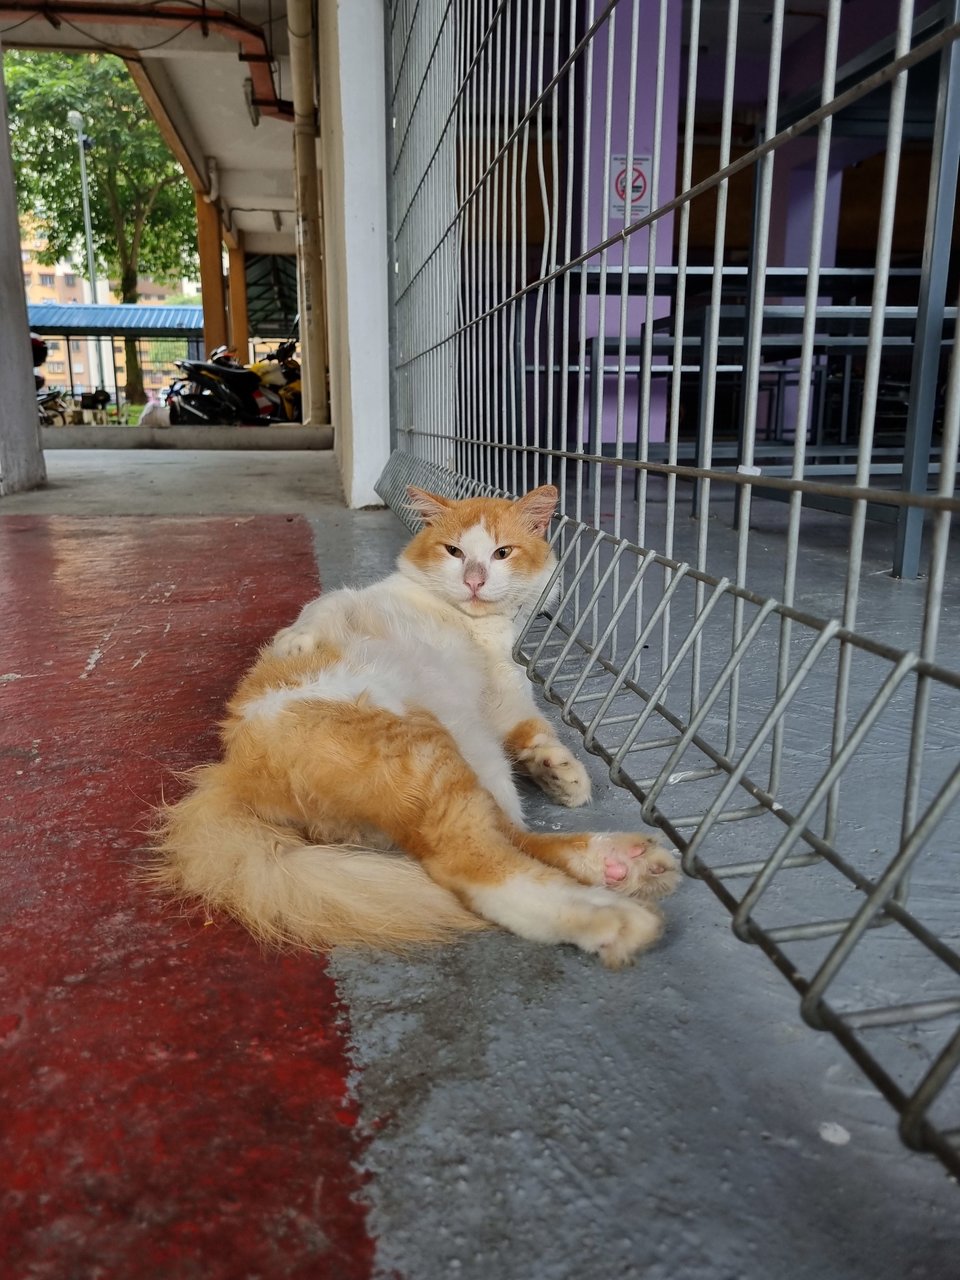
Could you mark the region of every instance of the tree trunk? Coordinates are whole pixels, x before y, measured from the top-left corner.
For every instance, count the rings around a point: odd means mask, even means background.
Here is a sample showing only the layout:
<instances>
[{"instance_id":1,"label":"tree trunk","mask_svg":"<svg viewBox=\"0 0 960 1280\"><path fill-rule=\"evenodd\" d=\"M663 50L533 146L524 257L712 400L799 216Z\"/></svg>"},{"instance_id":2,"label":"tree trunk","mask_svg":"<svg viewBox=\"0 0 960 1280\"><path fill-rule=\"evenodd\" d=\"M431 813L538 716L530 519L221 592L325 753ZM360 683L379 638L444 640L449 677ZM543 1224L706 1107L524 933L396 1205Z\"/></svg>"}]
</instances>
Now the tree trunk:
<instances>
[{"instance_id":1,"label":"tree trunk","mask_svg":"<svg viewBox=\"0 0 960 1280\"><path fill-rule=\"evenodd\" d=\"M124 342L126 381L124 392L125 401L130 404L145 404L147 398L145 392L136 337L125 337ZM121 275L121 299L123 303L135 304L139 301L137 274L135 268L126 268Z\"/></svg>"}]
</instances>

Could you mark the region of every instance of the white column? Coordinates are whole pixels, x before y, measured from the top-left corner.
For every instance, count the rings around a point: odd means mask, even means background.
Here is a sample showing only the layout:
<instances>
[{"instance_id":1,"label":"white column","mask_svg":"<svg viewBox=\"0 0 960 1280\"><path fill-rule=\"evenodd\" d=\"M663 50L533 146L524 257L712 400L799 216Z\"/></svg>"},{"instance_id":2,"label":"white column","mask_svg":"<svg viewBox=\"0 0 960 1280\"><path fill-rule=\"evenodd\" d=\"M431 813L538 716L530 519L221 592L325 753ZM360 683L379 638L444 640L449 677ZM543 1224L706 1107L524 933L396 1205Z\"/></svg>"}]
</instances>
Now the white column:
<instances>
[{"instance_id":1,"label":"white column","mask_svg":"<svg viewBox=\"0 0 960 1280\"><path fill-rule=\"evenodd\" d=\"M38 487L46 481L45 464L41 448L30 339L23 279L18 218L9 137L5 90L2 77L2 52L0 48L0 314L3 318L4 347L0 365L0 495Z\"/></svg>"},{"instance_id":2,"label":"white column","mask_svg":"<svg viewBox=\"0 0 960 1280\"><path fill-rule=\"evenodd\" d=\"M317 166L316 119L313 51L316 37L313 27L313 12L310 0L287 0L287 16L292 90L294 109L294 145L297 212L298 279L300 306L300 342L303 382L302 408L304 425L328 424L330 420L326 381L325 303L323 296L323 269L319 185Z\"/></svg>"},{"instance_id":3,"label":"white column","mask_svg":"<svg viewBox=\"0 0 960 1280\"><path fill-rule=\"evenodd\" d=\"M387 255L384 21L383 0L320 0L318 18L321 144L323 163L323 197L331 382L331 417L347 504L355 508L382 502L372 488L389 456L389 372Z\"/></svg>"}]
</instances>

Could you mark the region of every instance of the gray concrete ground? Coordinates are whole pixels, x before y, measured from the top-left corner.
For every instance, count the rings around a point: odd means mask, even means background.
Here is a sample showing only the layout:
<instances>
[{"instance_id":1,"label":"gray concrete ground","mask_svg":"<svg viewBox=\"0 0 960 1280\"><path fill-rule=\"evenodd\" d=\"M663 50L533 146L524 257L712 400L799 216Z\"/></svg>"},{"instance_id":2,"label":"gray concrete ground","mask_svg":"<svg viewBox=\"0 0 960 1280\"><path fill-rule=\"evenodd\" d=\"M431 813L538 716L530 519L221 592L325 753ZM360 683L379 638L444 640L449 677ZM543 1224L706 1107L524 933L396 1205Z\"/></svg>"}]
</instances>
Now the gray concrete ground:
<instances>
[{"instance_id":1,"label":"gray concrete ground","mask_svg":"<svg viewBox=\"0 0 960 1280\"><path fill-rule=\"evenodd\" d=\"M896 1136L894 1115L833 1039L810 1031L799 1020L796 995L761 954L733 939L725 912L702 885L688 881L668 905L668 932L662 945L628 971L612 974L573 951L539 947L496 932L410 959L337 953L332 962L349 1013L372 1180L369 1191L380 1276L425 1280L859 1280L951 1280L960 1275L960 1193L936 1161L904 1150ZM331 456L209 454L129 454L48 456L52 489L2 500L0 511L194 514L307 511L313 519L321 574L327 587L369 581L387 572L406 534L391 512L343 510ZM533 795L528 810L534 826L617 828L636 826L636 803L610 784L600 762L588 757L596 798L586 812L555 810Z\"/></svg>"},{"instance_id":2,"label":"gray concrete ground","mask_svg":"<svg viewBox=\"0 0 960 1280\"><path fill-rule=\"evenodd\" d=\"M298 424L274 424L266 427L248 426L154 427L135 425L81 425L41 427L41 443L44 451L58 451L66 449L164 449L291 450L332 449L333 431L331 426L309 427Z\"/></svg>"},{"instance_id":3,"label":"gray concrete ground","mask_svg":"<svg viewBox=\"0 0 960 1280\"><path fill-rule=\"evenodd\" d=\"M335 457L331 451L278 451L124 450L100 449L96 450L45 450L48 480L46 488L3 497L0 513L22 513L90 515L190 515L315 513L321 504L342 505L342 491Z\"/></svg>"}]
</instances>

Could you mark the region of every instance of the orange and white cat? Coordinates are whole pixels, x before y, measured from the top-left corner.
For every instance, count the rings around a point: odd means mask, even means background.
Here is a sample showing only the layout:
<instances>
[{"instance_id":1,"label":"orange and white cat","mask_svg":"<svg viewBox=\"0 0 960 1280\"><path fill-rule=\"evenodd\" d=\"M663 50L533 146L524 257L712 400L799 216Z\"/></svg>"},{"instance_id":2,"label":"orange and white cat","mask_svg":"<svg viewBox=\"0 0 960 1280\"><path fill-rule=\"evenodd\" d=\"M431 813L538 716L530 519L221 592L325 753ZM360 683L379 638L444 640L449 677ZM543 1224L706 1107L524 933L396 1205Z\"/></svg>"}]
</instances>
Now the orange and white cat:
<instances>
[{"instance_id":1,"label":"orange and white cat","mask_svg":"<svg viewBox=\"0 0 960 1280\"><path fill-rule=\"evenodd\" d=\"M537 602L556 563L544 537L559 495L544 485L519 500L481 499L453 501L413 488L408 495L424 526L398 557L397 572L368 588L335 590L306 605L296 622L266 646L230 701L222 731L223 760L194 771L190 793L162 812L154 877L165 889L228 911L263 939L320 948L345 943L397 948L495 924L540 943L571 943L616 968L658 940L664 923L652 901L674 890L679 879L675 857L647 834L545 834L526 831L514 771L524 773L558 804L579 807L591 797L588 775L538 711L511 653L519 616Z\"/></svg>"}]
</instances>

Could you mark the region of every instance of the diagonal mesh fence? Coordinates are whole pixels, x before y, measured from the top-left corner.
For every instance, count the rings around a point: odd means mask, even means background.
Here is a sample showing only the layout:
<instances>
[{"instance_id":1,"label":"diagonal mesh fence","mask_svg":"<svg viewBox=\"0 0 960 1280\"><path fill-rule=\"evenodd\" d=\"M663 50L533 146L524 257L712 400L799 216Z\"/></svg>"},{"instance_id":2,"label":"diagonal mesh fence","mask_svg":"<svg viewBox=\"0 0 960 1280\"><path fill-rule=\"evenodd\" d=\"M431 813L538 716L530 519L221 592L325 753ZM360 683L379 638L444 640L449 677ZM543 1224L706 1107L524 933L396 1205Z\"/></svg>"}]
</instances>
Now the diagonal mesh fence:
<instances>
[{"instance_id":1,"label":"diagonal mesh fence","mask_svg":"<svg viewBox=\"0 0 960 1280\"><path fill-rule=\"evenodd\" d=\"M530 621L515 650L533 680L681 852L685 870L712 888L744 941L760 947L798 991L803 1019L837 1038L899 1113L902 1137L960 1174L960 714L960 592L952 537L960 414L960 362L954 340L960 269L955 210L960 134L960 3L878 5L868 25L861 5L824 0L798 15L784 5L631 0L609 3L406 0L390 10L391 210L394 251L394 452L379 491L399 513L410 482L454 497L557 485L563 511L555 527L560 601Z\"/></svg>"}]
</instances>

